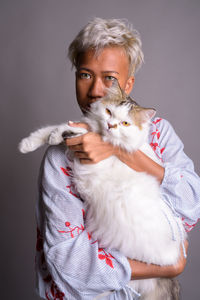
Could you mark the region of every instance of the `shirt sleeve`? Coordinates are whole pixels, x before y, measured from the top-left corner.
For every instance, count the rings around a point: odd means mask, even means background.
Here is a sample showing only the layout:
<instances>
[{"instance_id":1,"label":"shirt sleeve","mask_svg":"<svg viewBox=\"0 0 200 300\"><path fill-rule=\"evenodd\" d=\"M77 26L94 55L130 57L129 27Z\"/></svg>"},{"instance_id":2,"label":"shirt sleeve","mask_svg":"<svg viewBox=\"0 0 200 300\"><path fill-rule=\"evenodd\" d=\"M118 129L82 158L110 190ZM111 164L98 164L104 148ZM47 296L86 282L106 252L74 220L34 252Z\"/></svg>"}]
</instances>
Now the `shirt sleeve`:
<instances>
[{"instance_id":1,"label":"shirt sleeve","mask_svg":"<svg viewBox=\"0 0 200 300\"><path fill-rule=\"evenodd\" d=\"M164 177L161 186L161 191L163 198L175 211L183 220L187 231L191 230L197 222L200 216L200 180L198 176L195 172L193 163L184 152L184 145L173 129L169 122L163 119L157 119L153 122L154 130L152 133L154 140L152 144L156 151L158 156L162 157L165 170Z\"/></svg>"},{"instance_id":2,"label":"shirt sleeve","mask_svg":"<svg viewBox=\"0 0 200 300\"><path fill-rule=\"evenodd\" d=\"M38 227L37 257L36 260L38 293L46 299L54 299L56 293L65 299L79 300L80 299L94 299L95 296L106 291L117 290L123 290L130 279L131 275L131 270L127 259L117 251L113 250L102 249L98 247L98 242L93 240L89 233L85 230L84 221L85 211L84 204L80 199L75 190L72 181L71 173L65 153L65 148L61 146L52 146L47 151L41 168L40 185L40 197L36 211Z\"/></svg>"}]
</instances>

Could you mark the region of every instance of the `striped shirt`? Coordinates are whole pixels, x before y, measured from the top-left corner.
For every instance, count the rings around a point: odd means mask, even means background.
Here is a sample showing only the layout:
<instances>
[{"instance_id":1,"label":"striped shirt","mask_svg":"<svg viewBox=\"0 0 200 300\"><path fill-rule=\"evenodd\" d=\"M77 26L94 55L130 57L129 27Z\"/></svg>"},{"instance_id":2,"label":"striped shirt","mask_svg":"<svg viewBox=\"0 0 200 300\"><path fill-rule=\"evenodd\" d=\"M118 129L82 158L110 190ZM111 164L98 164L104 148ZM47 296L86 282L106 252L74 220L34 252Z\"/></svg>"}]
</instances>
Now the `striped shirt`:
<instances>
[{"instance_id":1,"label":"striped shirt","mask_svg":"<svg viewBox=\"0 0 200 300\"><path fill-rule=\"evenodd\" d=\"M99 248L97 243L87 231L84 224L85 212L84 202L78 196L71 180L71 170L68 165L68 159L65 153L66 149L64 145L48 147L41 166L39 181L39 199L36 207L37 227L36 264L36 289L41 298L45 299L76 300L91 300L96 298L100 294L108 291L112 291L108 296L104 295L100 299L118 300L139 299L127 285L131 277L131 270L127 258L116 250L111 250ZM200 215L200 179L194 171L194 167L192 162L186 155L183 150L183 144L169 123L165 120L156 117L151 124L149 136L149 142L151 146L164 165L165 171L164 178L160 187L163 200L167 202L171 207L175 214L181 217L187 231L191 230L197 222Z\"/></svg>"}]
</instances>

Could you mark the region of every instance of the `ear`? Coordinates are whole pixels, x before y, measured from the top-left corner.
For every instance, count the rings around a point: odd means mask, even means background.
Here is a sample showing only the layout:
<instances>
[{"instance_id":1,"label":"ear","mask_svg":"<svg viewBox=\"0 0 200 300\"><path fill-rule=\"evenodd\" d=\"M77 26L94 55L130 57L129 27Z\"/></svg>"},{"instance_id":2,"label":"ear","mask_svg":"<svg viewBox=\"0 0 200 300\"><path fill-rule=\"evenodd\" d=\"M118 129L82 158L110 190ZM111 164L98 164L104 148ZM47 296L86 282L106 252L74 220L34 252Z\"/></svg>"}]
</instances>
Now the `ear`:
<instances>
[{"instance_id":1,"label":"ear","mask_svg":"<svg viewBox=\"0 0 200 300\"><path fill-rule=\"evenodd\" d=\"M140 112L141 118L142 123L146 122L150 120L155 116L156 112L156 110L152 108L142 108Z\"/></svg>"},{"instance_id":2,"label":"ear","mask_svg":"<svg viewBox=\"0 0 200 300\"><path fill-rule=\"evenodd\" d=\"M128 95L131 93L131 92L133 88L135 80L135 77L134 76L130 76L127 81L125 86L125 90L124 90L127 96Z\"/></svg>"}]
</instances>

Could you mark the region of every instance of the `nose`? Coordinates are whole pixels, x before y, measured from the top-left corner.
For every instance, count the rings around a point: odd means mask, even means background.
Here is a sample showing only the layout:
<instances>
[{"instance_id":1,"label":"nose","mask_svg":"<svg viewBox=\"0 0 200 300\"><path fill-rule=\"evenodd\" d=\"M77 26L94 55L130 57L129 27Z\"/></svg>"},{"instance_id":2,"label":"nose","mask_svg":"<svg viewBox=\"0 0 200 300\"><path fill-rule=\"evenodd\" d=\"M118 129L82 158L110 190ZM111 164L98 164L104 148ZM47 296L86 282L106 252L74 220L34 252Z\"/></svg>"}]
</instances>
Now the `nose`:
<instances>
[{"instance_id":1,"label":"nose","mask_svg":"<svg viewBox=\"0 0 200 300\"><path fill-rule=\"evenodd\" d=\"M101 79L99 78L94 78L94 79L88 92L88 96L92 101L93 102L94 102L99 99L103 97L104 95L105 97L105 87Z\"/></svg>"},{"instance_id":2,"label":"nose","mask_svg":"<svg viewBox=\"0 0 200 300\"><path fill-rule=\"evenodd\" d=\"M113 129L117 128L117 124L112 124L108 123L108 129L115 128Z\"/></svg>"}]
</instances>

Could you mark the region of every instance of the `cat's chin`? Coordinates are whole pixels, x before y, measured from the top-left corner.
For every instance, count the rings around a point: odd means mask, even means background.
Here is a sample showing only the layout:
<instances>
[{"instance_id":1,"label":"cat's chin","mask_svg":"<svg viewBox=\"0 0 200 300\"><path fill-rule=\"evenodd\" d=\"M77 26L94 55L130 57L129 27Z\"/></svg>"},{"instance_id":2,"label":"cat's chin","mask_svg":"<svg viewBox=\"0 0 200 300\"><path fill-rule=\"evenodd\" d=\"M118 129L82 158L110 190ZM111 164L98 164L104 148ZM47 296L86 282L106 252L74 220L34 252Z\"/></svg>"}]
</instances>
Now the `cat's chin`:
<instances>
[{"instance_id":1,"label":"cat's chin","mask_svg":"<svg viewBox=\"0 0 200 300\"><path fill-rule=\"evenodd\" d=\"M135 147L127 142L123 142L119 141L119 138L118 137L108 136L107 135L103 137L104 142L106 142L111 143L114 147L118 147L126 151L132 153L130 152L135 152L138 148Z\"/></svg>"},{"instance_id":2,"label":"cat's chin","mask_svg":"<svg viewBox=\"0 0 200 300\"><path fill-rule=\"evenodd\" d=\"M120 146L121 142L120 144L119 139L118 137L115 137L110 134L106 132L103 136L103 140L106 142L110 143L115 146Z\"/></svg>"}]
</instances>

